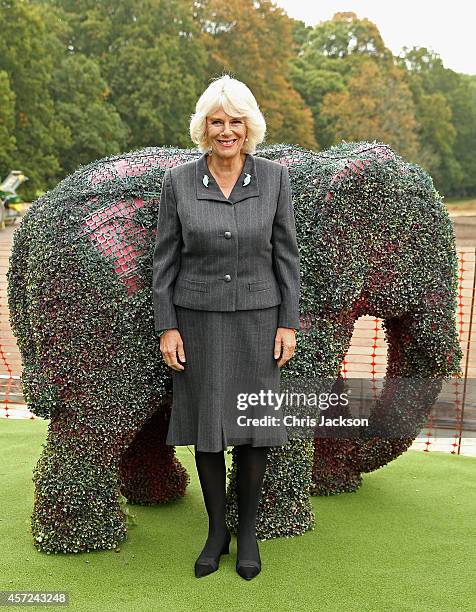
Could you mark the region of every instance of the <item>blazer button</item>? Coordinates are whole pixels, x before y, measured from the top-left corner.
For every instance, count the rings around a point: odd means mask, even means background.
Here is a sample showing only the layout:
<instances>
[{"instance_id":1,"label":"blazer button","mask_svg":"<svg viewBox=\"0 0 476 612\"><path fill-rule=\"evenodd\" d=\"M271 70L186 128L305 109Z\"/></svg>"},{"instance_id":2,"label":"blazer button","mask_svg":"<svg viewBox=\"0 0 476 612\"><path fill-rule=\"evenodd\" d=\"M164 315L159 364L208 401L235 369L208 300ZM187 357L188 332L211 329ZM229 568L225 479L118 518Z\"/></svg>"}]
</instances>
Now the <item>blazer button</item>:
<instances>
[{"instance_id":1,"label":"blazer button","mask_svg":"<svg viewBox=\"0 0 476 612\"><path fill-rule=\"evenodd\" d=\"M230 231L226 231L224 235L226 239L230 239L232 235Z\"/></svg>"},{"instance_id":2,"label":"blazer button","mask_svg":"<svg viewBox=\"0 0 476 612\"><path fill-rule=\"evenodd\" d=\"M226 282L230 282L231 280L231 276L228 274L227 273L224 277L224 279Z\"/></svg>"}]
</instances>

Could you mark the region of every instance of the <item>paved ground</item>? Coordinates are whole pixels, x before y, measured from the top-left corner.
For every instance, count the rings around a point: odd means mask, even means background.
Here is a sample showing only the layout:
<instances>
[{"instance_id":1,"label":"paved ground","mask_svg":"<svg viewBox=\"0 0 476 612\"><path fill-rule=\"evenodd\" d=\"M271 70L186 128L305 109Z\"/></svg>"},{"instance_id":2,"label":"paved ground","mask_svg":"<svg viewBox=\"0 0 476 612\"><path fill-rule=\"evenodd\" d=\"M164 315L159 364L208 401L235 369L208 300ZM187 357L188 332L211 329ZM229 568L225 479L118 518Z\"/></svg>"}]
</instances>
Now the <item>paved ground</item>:
<instances>
[{"instance_id":1,"label":"paved ground","mask_svg":"<svg viewBox=\"0 0 476 612\"><path fill-rule=\"evenodd\" d=\"M452 217L453 225L454 223L455 237L457 246L476 246L476 215L464 216Z\"/></svg>"}]
</instances>

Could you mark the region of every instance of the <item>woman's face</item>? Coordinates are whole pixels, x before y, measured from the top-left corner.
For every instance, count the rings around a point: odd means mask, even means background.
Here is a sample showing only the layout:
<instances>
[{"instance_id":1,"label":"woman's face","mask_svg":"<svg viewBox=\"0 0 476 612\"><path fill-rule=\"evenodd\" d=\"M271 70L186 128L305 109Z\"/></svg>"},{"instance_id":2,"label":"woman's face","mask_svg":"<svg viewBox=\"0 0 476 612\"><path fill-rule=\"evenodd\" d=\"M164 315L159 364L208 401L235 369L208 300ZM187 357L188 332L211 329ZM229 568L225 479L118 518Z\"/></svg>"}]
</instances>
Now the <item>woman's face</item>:
<instances>
[{"instance_id":1,"label":"woman's face","mask_svg":"<svg viewBox=\"0 0 476 612\"><path fill-rule=\"evenodd\" d=\"M247 130L245 121L245 117L232 117L225 113L223 109L219 109L207 117L207 133L209 144L212 149L212 153L224 157L233 157L239 154L242 147L245 141Z\"/></svg>"}]
</instances>

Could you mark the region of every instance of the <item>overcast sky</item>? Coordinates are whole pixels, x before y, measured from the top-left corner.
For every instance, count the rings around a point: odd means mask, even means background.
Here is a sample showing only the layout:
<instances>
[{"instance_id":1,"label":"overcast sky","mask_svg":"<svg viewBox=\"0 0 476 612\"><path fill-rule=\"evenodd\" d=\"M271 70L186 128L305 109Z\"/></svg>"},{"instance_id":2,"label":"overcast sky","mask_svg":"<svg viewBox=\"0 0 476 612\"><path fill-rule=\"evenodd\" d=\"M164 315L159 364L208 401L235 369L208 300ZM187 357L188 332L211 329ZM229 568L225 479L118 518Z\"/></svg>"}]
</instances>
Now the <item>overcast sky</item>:
<instances>
[{"instance_id":1,"label":"overcast sky","mask_svg":"<svg viewBox=\"0 0 476 612\"><path fill-rule=\"evenodd\" d=\"M319 21L331 19L335 12L355 12L359 18L367 18L377 25L385 44L396 56L400 53L403 46L421 46L429 48L440 55L445 66L459 72L476 75L476 54L474 46L470 41L474 39L476 27L476 2L472 0L453 0L444 2L436 0L398 0L394 1L366 0L274 0L274 4L282 7L289 16L303 21L308 25L315 26Z\"/></svg>"}]
</instances>

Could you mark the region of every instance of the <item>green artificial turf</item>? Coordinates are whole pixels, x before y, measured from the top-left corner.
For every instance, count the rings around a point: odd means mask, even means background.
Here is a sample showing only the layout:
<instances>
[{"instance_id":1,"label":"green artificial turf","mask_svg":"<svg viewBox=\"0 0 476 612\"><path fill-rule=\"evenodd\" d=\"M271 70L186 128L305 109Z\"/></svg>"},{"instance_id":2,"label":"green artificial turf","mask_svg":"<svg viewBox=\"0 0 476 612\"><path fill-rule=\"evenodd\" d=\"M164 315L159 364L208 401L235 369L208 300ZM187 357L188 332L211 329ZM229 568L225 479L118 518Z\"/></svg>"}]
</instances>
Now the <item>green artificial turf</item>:
<instances>
[{"instance_id":1,"label":"green artificial turf","mask_svg":"<svg viewBox=\"0 0 476 612\"><path fill-rule=\"evenodd\" d=\"M317 527L302 536L259 542L263 572L253 580L245 581L235 573L236 539L232 538L230 554L222 557L219 571L200 579L194 578L193 565L206 539L207 519L193 457L188 447L177 447L177 456L191 474L191 482L183 499L167 505L152 507L130 506L137 520L119 551L97 551L89 553L48 555L35 550L29 530L29 522L33 501L32 471L40 454L47 430L47 421L0 419L0 489L2 505L0 516L0 590L69 591L71 611L144 611L155 610L190 611L263 610L384 611L448 611L476 609L474 582L475 556L475 458L435 452L410 451L376 472L364 475L362 486L357 492L322 498L312 498Z\"/></svg>"}]
</instances>

